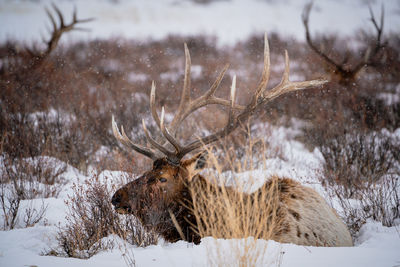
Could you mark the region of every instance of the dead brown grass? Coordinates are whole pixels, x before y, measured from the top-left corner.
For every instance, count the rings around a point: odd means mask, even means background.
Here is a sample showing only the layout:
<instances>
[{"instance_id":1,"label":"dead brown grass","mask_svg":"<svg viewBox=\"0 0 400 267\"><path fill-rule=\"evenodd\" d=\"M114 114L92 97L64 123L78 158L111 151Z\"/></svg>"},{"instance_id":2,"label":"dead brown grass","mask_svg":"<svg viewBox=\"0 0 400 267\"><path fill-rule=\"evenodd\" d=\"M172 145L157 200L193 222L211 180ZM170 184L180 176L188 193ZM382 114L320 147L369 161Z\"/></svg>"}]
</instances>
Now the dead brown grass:
<instances>
[{"instance_id":1,"label":"dead brown grass","mask_svg":"<svg viewBox=\"0 0 400 267\"><path fill-rule=\"evenodd\" d=\"M207 247L209 264L213 266L255 266L265 263L264 259L267 248L267 242L262 243L258 242L259 239L268 240L272 238L278 224L277 211L279 203L278 186L276 177L269 180L268 186L264 186L253 192L248 192L254 182L252 175L245 182L238 179L236 171L252 171L253 165L248 162L255 160L253 146L251 140L245 155L246 160L238 161L236 156L230 157L227 151L221 152L227 155L223 160L208 148L209 158L209 165L213 171L208 171L208 183L201 182L194 177L189 187L193 200L192 212L196 218L197 225L196 230L201 237L213 237L215 243ZM218 239L241 239L230 243L230 247L218 246ZM226 180L226 166L230 166L230 177ZM257 156L257 161L263 160L264 151Z\"/></svg>"}]
</instances>

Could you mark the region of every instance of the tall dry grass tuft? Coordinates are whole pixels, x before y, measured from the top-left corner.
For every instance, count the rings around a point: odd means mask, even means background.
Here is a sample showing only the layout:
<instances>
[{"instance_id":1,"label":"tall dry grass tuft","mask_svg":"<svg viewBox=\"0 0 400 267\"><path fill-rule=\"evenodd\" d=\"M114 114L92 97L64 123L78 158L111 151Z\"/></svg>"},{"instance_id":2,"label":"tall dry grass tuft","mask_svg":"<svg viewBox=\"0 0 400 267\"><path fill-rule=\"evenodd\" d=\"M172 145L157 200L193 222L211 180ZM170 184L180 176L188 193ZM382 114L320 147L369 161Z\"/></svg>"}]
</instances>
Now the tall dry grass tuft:
<instances>
[{"instance_id":1,"label":"tall dry grass tuft","mask_svg":"<svg viewBox=\"0 0 400 267\"><path fill-rule=\"evenodd\" d=\"M264 159L265 151L257 151L258 157L253 154L254 143L251 137L244 157L240 160L225 150L223 154L228 155L222 159L210 149L207 149L209 154L209 166L215 171L209 171L208 178L206 182L193 178L189 187L193 200L192 212L196 218L197 226L195 227L201 237L213 237L212 241L207 240L208 261L211 266L248 266L265 265L267 245L266 240L273 239L274 233L279 225L278 211L279 203L278 181L277 177L271 178L259 188L254 191L255 183L261 177L252 177L253 165ZM247 180L240 179L236 174L236 170L246 171L250 174ZM229 240L229 249L219 239L240 239L238 240ZM230 166L230 171L224 172L225 166ZM230 177L226 178L228 172Z\"/></svg>"}]
</instances>

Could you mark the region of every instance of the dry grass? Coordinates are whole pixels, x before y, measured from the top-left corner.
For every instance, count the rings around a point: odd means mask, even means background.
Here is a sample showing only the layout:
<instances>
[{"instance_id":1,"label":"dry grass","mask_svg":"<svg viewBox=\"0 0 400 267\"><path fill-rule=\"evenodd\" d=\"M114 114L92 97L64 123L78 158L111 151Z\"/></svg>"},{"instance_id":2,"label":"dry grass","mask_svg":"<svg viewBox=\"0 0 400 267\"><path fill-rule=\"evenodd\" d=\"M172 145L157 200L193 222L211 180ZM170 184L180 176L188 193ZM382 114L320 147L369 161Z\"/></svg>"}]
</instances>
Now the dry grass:
<instances>
[{"instance_id":1,"label":"dry grass","mask_svg":"<svg viewBox=\"0 0 400 267\"><path fill-rule=\"evenodd\" d=\"M189 187L193 200L192 212L196 218L197 225L196 230L201 237L214 237L213 242L207 244L208 258L210 266L254 266L265 263L265 259L267 247L267 242L259 242L259 239L268 240L272 239L275 228L279 223L277 216L277 210L279 203L278 187L277 178L270 179L267 184L252 193L246 192L250 188L243 188L253 184L252 177L244 183L236 177L235 170L252 170L254 154L251 140L246 153L245 160L237 161L236 156L230 157L228 151L223 152L227 155L223 161L209 148L209 166L215 171L209 171L207 183L200 182L194 178ZM231 240L229 248L218 245L218 238L229 239L241 239L239 240ZM227 180L223 178L227 176L224 171L226 166L230 166L231 177ZM236 186L226 186L227 182ZM263 156L266 153L258 153ZM263 158L258 157L257 161Z\"/></svg>"}]
</instances>

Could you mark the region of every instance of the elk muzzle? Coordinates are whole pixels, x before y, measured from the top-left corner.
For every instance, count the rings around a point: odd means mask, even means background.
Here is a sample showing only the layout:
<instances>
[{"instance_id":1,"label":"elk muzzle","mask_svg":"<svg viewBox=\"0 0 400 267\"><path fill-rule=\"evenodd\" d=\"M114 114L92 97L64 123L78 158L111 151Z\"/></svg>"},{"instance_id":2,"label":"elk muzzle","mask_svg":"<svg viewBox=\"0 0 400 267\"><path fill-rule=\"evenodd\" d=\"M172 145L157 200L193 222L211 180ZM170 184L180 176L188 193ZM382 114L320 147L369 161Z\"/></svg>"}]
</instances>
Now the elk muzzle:
<instances>
[{"instance_id":1,"label":"elk muzzle","mask_svg":"<svg viewBox=\"0 0 400 267\"><path fill-rule=\"evenodd\" d=\"M120 188L112 197L111 202L114 207L116 212L122 214L124 214L131 213L131 208L129 204L129 201L127 193L124 190L124 188Z\"/></svg>"}]
</instances>

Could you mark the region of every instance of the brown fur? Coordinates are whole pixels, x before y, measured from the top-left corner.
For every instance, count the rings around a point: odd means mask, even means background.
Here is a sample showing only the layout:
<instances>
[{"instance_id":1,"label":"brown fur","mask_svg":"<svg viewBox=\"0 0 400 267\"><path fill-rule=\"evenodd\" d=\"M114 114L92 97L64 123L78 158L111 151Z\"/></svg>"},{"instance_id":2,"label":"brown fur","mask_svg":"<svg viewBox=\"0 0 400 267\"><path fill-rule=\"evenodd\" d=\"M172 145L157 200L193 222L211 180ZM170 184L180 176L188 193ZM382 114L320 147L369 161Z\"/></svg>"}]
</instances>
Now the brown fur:
<instances>
[{"instance_id":1,"label":"brown fur","mask_svg":"<svg viewBox=\"0 0 400 267\"><path fill-rule=\"evenodd\" d=\"M203 156L200 154L189 160L182 161L178 167L170 163L165 159L158 159L153 164L153 169L137 179L129 183L117 191L112 198L112 202L118 213L130 213L139 218L143 225L156 231L168 241L172 243L182 239L182 233L185 240L196 243L200 243L200 237L193 228L196 223L195 217L189 207L193 206L192 196L189 189L192 183L199 183L203 187L211 185L205 178L198 174L199 170L199 159ZM278 182L277 190L278 190L279 203L276 213L277 224L271 239L285 243L292 243L300 245L323 246L352 246L351 237L346 227L334 211L319 194L310 188L303 186L297 182L287 178L276 178ZM250 201L268 191L272 183L270 180L252 194L247 195ZM170 213L171 211L182 231L179 233L171 219ZM221 190L219 186L213 185L214 192ZM232 188L227 188L227 192L231 194L235 192Z\"/></svg>"}]
</instances>

